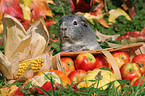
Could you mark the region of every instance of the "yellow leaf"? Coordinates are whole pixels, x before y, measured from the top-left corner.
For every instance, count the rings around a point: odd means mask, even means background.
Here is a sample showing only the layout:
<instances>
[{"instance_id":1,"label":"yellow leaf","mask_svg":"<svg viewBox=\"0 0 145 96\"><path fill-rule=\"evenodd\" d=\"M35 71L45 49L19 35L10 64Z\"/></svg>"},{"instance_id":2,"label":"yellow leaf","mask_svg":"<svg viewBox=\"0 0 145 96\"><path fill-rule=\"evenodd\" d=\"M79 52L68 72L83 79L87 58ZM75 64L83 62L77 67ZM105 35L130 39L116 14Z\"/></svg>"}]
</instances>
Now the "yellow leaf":
<instances>
[{"instance_id":1,"label":"yellow leaf","mask_svg":"<svg viewBox=\"0 0 145 96\"><path fill-rule=\"evenodd\" d=\"M108 19L110 23L111 22L115 23L116 22L116 18L119 18L117 17L122 15L126 17L126 19L131 20L130 16L123 10L119 8L115 9L113 9L109 11L109 15L110 14Z\"/></svg>"},{"instance_id":2,"label":"yellow leaf","mask_svg":"<svg viewBox=\"0 0 145 96\"><path fill-rule=\"evenodd\" d=\"M97 22L98 22L103 26L107 28L111 28L110 27L107 23L103 18L105 14L101 14L96 16L94 15L89 14L91 13L86 13L78 12L75 14L80 14L84 16L90 23L94 25L95 24L94 21Z\"/></svg>"},{"instance_id":3,"label":"yellow leaf","mask_svg":"<svg viewBox=\"0 0 145 96\"><path fill-rule=\"evenodd\" d=\"M32 2L32 0L19 0L19 3L24 5L25 6L30 7L30 6Z\"/></svg>"},{"instance_id":4,"label":"yellow leaf","mask_svg":"<svg viewBox=\"0 0 145 96\"><path fill-rule=\"evenodd\" d=\"M54 0L46 0L46 2L51 4L56 5L53 1Z\"/></svg>"},{"instance_id":5,"label":"yellow leaf","mask_svg":"<svg viewBox=\"0 0 145 96\"><path fill-rule=\"evenodd\" d=\"M0 23L0 33L3 33L3 25L4 24Z\"/></svg>"},{"instance_id":6,"label":"yellow leaf","mask_svg":"<svg viewBox=\"0 0 145 96\"><path fill-rule=\"evenodd\" d=\"M30 8L27 6L22 6L24 5L21 6L23 13L25 21L26 20L30 21L31 19L31 15L30 17L31 12Z\"/></svg>"}]
</instances>

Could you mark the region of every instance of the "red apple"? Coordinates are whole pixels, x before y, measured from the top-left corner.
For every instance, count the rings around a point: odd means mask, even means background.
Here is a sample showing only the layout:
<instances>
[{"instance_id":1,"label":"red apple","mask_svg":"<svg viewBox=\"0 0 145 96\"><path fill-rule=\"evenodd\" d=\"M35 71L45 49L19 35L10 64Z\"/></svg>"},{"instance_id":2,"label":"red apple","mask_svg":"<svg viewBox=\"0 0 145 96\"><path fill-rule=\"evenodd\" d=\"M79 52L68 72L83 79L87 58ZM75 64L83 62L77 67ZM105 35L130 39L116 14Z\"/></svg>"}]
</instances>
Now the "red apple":
<instances>
[{"instance_id":1,"label":"red apple","mask_svg":"<svg viewBox=\"0 0 145 96\"><path fill-rule=\"evenodd\" d=\"M112 54L115 60L118 65L118 66L120 70L120 67L124 64L128 62L130 62L130 58L128 54L126 52L120 51L115 51L117 52L113 52Z\"/></svg>"},{"instance_id":2,"label":"red apple","mask_svg":"<svg viewBox=\"0 0 145 96\"><path fill-rule=\"evenodd\" d=\"M129 79L131 83L131 81L135 78L138 78L142 76L141 71L139 65L138 65L135 63L128 62L130 63L126 63L121 66L120 70L122 78L123 79Z\"/></svg>"},{"instance_id":3,"label":"red apple","mask_svg":"<svg viewBox=\"0 0 145 96\"><path fill-rule=\"evenodd\" d=\"M145 74L145 54L139 54L141 55L136 55L132 60L133 63L137 63L140 67L142 74Z\"/></svg>"},{"instance_id":4,"label":"red apple","mask_svg":"<svg viewBox=\"0 0 145 96\"><path fill-rule=\"evenodd\" d=\"M141 81L140 86L141 85L144 83L145 83L145 74L143 78L142 79L142 81L141 78L136 79L134 83L134 86L137 86L139 83L140 79ZM144 86L144 88L145 88L145 87Z\"/></svg>"},{"instance_id":5,"label":"red apple","mask_svg":"<svg viewBox=\"0 0 145 96\"><path fill-rule=\"evenodd\" d=\"M67 77L72 71L76 70L75 69L74 62L70 57L61 57L61 63L63 68L65 69Z\"/></svg>"},{"instance_id":6,"label":"red apple","mask_svg":"<svg viewBox=\"0 0 145 96\"><path fill-rule=\"evenodd\" d=\"M97 63L95 58L91 53L85 52L87 53L81 53L76 57L75 61L75 65L76 69L81 69L86 71L91 70L93 70L95 67Z\"/></svg>"},{"instance_id":7,"label":"red apple","mask_svg":"<svg viewBox=\"0 0 145 96\"><path fill-rule=\"evenodd\" d=\"M71 82L75 81L73 82L77 83L79 81L81 81L81 77L82 77L88 73L84 70L78 69L79 70L74 70L74 71L70 73L68 77L70 78Z\"/></svg>"},{"instance_id":8,"label":"red apple","mask_svg":"<svg viewBox=\"0 0 145 96\"><path fill-rule=\"evenodd\" d=\"M98 69L98 68L107 67L111 69L111 64L110 64L105 56L101 54L100 54L96 56L95 57L97 64L95 68Z\"/></svg>"}]
</instances>

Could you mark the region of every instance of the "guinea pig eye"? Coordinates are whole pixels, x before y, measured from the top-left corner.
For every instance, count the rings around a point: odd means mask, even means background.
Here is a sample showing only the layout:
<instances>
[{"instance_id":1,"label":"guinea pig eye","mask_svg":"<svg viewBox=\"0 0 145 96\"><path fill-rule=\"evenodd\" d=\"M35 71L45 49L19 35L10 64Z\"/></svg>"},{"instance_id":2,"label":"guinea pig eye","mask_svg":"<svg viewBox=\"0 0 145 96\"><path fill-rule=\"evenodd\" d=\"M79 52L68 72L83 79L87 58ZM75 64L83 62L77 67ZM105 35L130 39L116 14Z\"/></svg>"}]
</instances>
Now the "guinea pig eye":
<instances>
[{"instance_id":1,"label":"guinea pig eye","mask_svg":"<svg viewBox=\"0 0 145 96\"><path fill-rule=\"evenodd\" d=\"M77 25L77 21L74 21L73 24L76 25Z\"/></svg>"}]
</instances>

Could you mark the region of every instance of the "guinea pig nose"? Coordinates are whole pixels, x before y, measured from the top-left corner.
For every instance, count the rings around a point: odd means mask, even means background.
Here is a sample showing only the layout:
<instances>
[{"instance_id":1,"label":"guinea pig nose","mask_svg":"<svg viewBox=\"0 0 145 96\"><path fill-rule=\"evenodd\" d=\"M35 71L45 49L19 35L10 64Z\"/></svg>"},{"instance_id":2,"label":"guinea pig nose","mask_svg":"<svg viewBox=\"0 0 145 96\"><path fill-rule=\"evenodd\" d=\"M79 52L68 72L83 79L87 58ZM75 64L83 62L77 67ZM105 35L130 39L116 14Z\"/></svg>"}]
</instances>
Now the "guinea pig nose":
<instances>
[{"instance_id":1,"label":"guinea pig nose","mask_svg":"<svg viewBox=\"0 0 145 96\"><path fill-rule=\"evenodd\" d=\"M66 31L68 29L66 28L60 28L61 31Z\"/></svg>"}]
</instances>

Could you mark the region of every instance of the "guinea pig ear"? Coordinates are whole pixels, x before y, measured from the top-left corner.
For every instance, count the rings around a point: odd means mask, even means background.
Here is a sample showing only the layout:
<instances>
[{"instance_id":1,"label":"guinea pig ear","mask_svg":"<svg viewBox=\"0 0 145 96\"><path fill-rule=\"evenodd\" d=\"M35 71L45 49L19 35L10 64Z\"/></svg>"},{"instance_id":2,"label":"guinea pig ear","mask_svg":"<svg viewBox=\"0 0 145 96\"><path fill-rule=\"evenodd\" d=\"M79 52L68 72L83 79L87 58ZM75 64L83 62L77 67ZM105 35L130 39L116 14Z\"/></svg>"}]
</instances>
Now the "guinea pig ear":
<instances>
[{"instance_id":1,"label":"guinea pig ear","mask_svg":"<svg viewBox=\"0 0 145 96\"><path fill-rule=\"evenodd\" d=\"M89 23L85 20L81 20L81 24L86 27L90 26L89 25Z\"/></svg>"},{"instance_id":2,"label":"guinea pig ear","mask_svg":"<svg viewBox=\"0 0 145 96\"><path fill-rule=\"evenodd\" d=\"M76 14L81 20L81 24L86 27L90 26L89 25L89 24L84 17L85 16L83 16L80 14Z\"/></svg>"}]
</instances>

